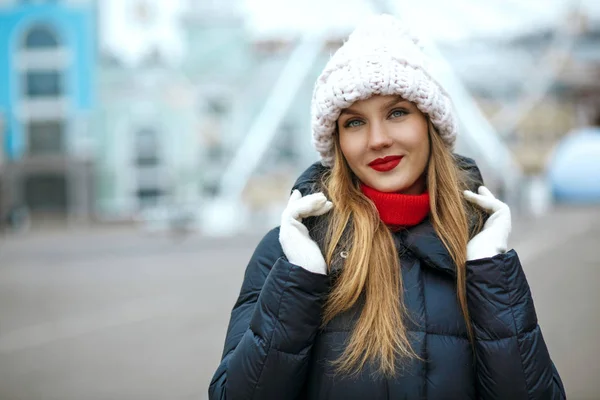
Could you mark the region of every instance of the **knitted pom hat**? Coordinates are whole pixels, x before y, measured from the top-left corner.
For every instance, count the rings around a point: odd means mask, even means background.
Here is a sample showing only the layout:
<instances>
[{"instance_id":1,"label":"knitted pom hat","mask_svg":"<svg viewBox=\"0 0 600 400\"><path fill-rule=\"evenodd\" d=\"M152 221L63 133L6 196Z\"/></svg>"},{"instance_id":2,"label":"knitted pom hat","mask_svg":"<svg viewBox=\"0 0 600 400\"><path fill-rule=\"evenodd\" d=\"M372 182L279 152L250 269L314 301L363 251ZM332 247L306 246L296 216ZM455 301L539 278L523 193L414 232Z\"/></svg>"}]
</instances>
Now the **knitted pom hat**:
<instances>
[{"instance_id":1,"label":"knitted pom hat","mask_svg":"<svg viewBox=\"0 0 600 400\"><path fill-rule=\"evenodd\" d=\"M313 144L321 156L321 162L324 166L331 167L334 161L334 150L333 134L341 110L349 107L358 100L364 100L374 95L400 95L403 99L413 102L423 113L427 114L446 145L452 150L457 132L457 122L449 96L438 82L434 80L427 68L425 55L418 41L399 20L389 15L379 15L368 19L358 27L354 31L340 49L334 54L317 80L314 89L311 108L312 120Z\"/></svg>"}]
</instances>

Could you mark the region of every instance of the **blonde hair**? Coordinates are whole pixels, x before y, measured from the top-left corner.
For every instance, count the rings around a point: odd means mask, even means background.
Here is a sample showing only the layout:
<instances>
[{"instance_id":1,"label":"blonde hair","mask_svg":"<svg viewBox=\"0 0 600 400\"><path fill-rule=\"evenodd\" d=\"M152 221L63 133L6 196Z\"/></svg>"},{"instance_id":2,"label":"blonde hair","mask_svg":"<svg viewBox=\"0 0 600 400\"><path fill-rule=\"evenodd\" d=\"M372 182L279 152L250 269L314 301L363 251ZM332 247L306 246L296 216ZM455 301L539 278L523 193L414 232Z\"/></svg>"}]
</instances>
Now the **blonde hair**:
<instances>
[{"instance_id":1,"label":"blonde hair","mask_svg":"<svg viewBox=\"0 0 600 400\"><path fill-rule=\"evenodd\" d=\"M336 133L335 147L335 164L323 182L328 196L335 205L331 213L325 245L325 256L328 266L332 263L334 256L340 247L349 250L343 269L328 298L324 310L323 323L326 324L336 316L352 308L362 295L364 303L342 356L333 362L336 372L346 374L357 374L367 362L375 363L375 372L387 376L395 376L398 365L395 361L419 358L410 345L406 324L408 314L404 304L400 266L391 231L381 220L374 205L361 191L358 180L354 175L343 156ZM467 216L467 205L461 193L465 183L452 155L429 121L430 157L427 169L427 186L430 196L430 218L435 229L456 265L458 301L471 339L472 331L467 307L465 280L466 246L469 239L469 230Z\"/></svg>"}]
</instances>

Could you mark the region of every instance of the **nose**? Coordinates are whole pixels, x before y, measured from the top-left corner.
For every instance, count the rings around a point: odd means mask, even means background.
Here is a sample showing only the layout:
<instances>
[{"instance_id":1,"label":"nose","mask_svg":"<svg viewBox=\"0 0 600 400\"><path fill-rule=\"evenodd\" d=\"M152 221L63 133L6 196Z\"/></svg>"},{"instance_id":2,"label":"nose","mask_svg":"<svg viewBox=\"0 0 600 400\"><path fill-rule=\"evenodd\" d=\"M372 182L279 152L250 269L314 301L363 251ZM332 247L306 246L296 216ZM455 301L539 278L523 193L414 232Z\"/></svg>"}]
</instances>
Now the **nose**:
<instances>
[{"instance_id":1,"label":"nose","mask_svg":"<svg viewBox=\"0 0 600 400\"><path fill-rule=\"evenodd\" d=\"M368 135L368 144L369 148L376 151L384 149L389 147L393 144L393 140L386 130L384 124L371 124L369 130Z\"/></svg>"}]
</instances>

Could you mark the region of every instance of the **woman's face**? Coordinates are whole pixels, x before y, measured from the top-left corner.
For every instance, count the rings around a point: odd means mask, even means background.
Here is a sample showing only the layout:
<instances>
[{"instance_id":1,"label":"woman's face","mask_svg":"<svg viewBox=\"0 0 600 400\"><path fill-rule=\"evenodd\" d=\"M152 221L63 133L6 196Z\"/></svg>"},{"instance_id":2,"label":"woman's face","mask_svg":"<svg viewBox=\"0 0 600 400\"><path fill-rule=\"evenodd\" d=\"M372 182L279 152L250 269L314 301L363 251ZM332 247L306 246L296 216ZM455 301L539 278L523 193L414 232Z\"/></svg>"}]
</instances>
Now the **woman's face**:
<instances>
[{"instance_id":1,"label":"woman's face","mask_svg":"<svg viewBox=\"0 0 600 400\"><path fill-rule=\"evenodd\" d=\"M366 100L358 101L342 111L338 120L338 131L341 150L351 169L361 182L379 191L409 194L422 194L426 188L424 172L429 159L430 149L427 118L414 104L397 96L382 96L376 95Z\"/></svg>"}]
</instances>

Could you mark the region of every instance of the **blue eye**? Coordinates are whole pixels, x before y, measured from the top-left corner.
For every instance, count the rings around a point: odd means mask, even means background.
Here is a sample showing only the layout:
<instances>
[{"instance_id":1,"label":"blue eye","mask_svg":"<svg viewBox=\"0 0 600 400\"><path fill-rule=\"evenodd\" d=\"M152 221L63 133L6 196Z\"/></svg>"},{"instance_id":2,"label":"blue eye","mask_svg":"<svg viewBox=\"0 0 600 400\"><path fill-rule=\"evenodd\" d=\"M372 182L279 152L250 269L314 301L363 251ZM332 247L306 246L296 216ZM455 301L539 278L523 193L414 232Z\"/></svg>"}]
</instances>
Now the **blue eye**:
<instances>
[{"instance_id":1,"label":"blue eye","mask_svg":"<svg viewBox=\"0 0 600 400\"><path fill-rule=\"evenodd\" d=\"M390 117L395 118L397 118L408 114L405 110L397 109L398 110L393 110L390 115Z\"/></svg>"},{"instance_id":2,"label":"blue eye","mask_svg":"<svg viewBox=\"0 0 600 400\"><path fill-rule=\"evenodd\" d=\"M347 121L344 126L347 128L351 128L358 127L363 124L362 123L360 120L349 120L351 121Z\"/></svg>"}]
</instances>

